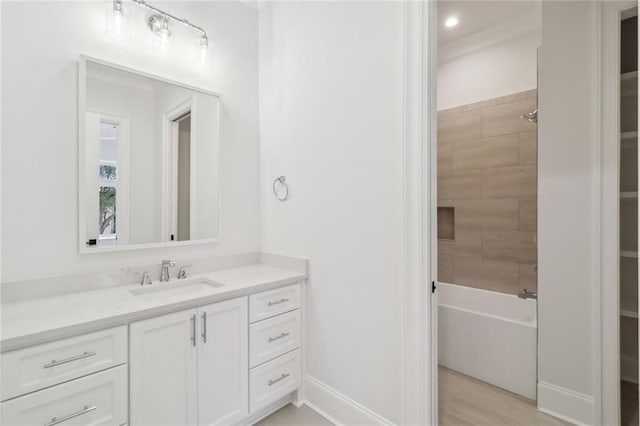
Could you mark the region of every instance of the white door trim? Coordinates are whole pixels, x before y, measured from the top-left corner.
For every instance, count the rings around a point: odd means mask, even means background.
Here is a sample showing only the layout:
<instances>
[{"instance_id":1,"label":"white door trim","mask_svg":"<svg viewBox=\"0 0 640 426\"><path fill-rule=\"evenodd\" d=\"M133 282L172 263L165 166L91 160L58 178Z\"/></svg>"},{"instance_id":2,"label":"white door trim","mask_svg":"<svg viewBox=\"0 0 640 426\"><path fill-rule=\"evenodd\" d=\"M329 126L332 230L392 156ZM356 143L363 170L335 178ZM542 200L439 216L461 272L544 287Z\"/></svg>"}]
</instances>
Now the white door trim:
<instances>
[{"instance_id":1,"label":"white door trim","mask_svg":"<svg viewBox=\"0 0 640 426\"><path fill-rule=\"evenodd\" d=\"M596 363L597 373L600 378L600 424L620 425L620 394L619 281L620 252L619 243L619 181L620 163L619 159L620 129L620 113L619 98L620 76L620 19L623 11L637 6L637 2L631 1L617 2L603 2L601 8L601 114L601 160L600 227L601 243L600 254L601 272L600 287L595 294L600 296L600 304L596 307L600 312L599 335L595 336L599 344L600 363Z\"/></svg>"},{"instance_id":2,"label":"white door trim","mask_svg":"<svg viewBox=\"0 0 640 426\"><path fill-rule=\"evenodd\" d=\"M437 425L437 297L431 291L431 282L435 280L437 264L437 242L433 231L436 225L436 179L437 174L436 105L437 46L436 3L432 1L404 1L404 123L403 146L403 220L402 273L403 367L402 424Z\"/></svg>"},{"instance_id":3,"label":"white door trim","mask_svg":"<svg viewBox=\"0 0 640 426\"><path fill-rule=\"evenodd\" d=\"M162 130L163 134L162 139L162 184L161 241L170 241L170 235L177 232L177 125L173 122L188 113L191 113L192 120L191 124L193 133L194 101L194 97L192 96L182 102L164 113L163 118ZM190 201L192 206L195 204L193 198L194 194L193 188L194 180L194 159L193 144L191 144L191 186ZM193 220L193 207L191 211L191 221Z\"/></svg>"}]
</instances>

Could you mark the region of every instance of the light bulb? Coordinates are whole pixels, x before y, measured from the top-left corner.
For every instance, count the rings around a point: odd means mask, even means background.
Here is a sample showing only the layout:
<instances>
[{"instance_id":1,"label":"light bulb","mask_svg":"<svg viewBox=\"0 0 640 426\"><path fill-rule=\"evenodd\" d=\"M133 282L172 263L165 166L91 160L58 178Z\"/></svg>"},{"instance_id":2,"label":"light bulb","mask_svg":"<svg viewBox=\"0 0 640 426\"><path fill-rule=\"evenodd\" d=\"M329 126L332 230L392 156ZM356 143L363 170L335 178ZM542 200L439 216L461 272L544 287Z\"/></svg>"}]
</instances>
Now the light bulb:
<instances>
[{"instance_id":1,"label":"light bulb","mask_svg":"<svg viewBox=\"0 0 640 426\"><path fill-rule=\"evenodd\" d=\"M148 21L148 25L153 34L153 41L152 46L153 50L157 51L163 55L167 55L171 49L171 44L172 32L169 26L169 20L166 16L160 15L152 15Z\"/></svg>"},{"instance_id":2,"label":"light bulb","mask_svg":"<svg viewBox=\"0 0 640 426\"><path fill-rule=\"evenodd\" d=\"M208 53L209 49L209 41L207 36L204 35L196 40L194 52L194 62L196 65L205 66L207 63L209 55Z\"/></svg>"},{"instance_id":3,"label":"light bulb","mask_svg":"<svg viewBox=\"0 0 640 426\"><path fill-rule=\"evenodd\" d=\"M448 18L447 19L445 22L445 26L449 28L451 28L457 26L459 22L459 20L457 17L453 16Z\"/></svg>"},{"instance_id":4,"label":"light bulb","mask_svg":"<svg viewBox=\"0 0 640 426\"><path fill-rule=\"evenodd\" d=\"M129 40L129 25L130 15L123 5L122 0L108 0L106 3L106 31L107 35L117 41Z\"/></svg>"}]
</instances>

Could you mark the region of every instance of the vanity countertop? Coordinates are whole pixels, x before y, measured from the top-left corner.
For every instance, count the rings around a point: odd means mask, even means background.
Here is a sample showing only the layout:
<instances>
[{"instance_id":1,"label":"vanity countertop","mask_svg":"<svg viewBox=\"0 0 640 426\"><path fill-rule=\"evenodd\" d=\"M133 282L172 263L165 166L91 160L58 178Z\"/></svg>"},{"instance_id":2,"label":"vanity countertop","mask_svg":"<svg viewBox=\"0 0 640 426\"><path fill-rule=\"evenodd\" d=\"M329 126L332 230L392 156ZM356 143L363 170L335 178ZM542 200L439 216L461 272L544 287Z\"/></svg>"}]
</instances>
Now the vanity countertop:
<instances>
[{"instance_id":1,"label":"vanity countertop","mask_svg":"<svg viewBox=\"0 0 640 426\"><path fill-rule=\"evenodd\" d=\"M245 266L191 275L188 280L206 279L222 285L218 287L206 286L198 287L195 291L176 294L175 292L158 292L135 296L130 290L141 287L137 285L119 286L56 296L2 303L0 352L6 352L37 344L124 324L142 319L199 306L299 282L307 277L305 273L291 271L264 264L254 264ZM162 286L166 283L154 282L153 286Z\"/></svg>"}]
</instances>

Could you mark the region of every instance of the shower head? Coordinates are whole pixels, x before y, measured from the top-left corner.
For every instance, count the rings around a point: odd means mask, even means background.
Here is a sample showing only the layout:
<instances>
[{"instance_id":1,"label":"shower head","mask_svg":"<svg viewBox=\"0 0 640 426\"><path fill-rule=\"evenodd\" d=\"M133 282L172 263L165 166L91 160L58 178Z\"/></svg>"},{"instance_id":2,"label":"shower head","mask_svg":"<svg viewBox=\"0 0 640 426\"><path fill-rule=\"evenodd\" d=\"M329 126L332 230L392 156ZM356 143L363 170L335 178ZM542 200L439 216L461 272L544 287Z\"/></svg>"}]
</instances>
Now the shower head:
<instances>
[{"instance_id":1,"label":"shower head","mask_svg":"<svg viewBox=\"0 0 640 426\"><path fill-rule=\"evenodd\" d=\"M538 111L537 109L532 112L528 113L527 113L521 116L521 118L530 122L531 123L537 123L538 119Z\"/></svg>"}]
</instances>

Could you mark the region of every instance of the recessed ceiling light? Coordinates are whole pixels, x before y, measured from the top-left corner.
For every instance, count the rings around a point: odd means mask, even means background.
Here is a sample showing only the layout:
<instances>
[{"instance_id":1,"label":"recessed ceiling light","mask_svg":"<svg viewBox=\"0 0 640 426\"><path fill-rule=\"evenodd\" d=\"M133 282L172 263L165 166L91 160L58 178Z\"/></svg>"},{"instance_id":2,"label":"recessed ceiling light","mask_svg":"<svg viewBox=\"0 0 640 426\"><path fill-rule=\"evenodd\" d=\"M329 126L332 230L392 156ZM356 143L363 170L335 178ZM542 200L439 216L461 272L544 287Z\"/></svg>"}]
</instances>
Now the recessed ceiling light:
<instances>
[{"instance_id":1,"label":"recessed ceiling light","mask_svg":"<svg viewBox=\"0 0 640 426\"><path fill-rule=\"evenodd\" d=\"M445 26L449 28L451 28L457 26L459 22L459 19L456 17L449 17L445 22Z\"/></svg>"}]
</instances>

